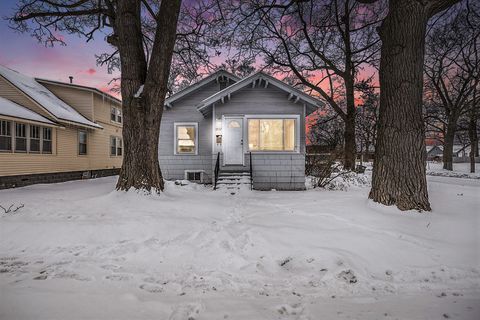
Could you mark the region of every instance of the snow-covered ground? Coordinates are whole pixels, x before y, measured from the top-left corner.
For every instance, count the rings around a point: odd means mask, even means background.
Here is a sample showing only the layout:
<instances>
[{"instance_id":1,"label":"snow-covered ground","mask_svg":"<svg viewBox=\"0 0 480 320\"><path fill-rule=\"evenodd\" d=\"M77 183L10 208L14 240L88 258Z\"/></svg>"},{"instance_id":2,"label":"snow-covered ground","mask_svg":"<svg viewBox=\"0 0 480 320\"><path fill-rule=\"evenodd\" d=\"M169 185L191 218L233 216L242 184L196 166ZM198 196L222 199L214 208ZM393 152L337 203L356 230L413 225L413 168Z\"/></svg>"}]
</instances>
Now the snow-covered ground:
<instances>
[{"instance_id":1,"label":"snow-covered ground","mask_svg":"<svg viewBox=\"0 0 480 320\"><path fill-rule=\"evenodd\" d=\"M429 161L427 164L427 175L438 176L452 177L465 178L476 179L480 179L480 163L477 163L475 173L470 173L470 163L453 163L453 171L443 169L443 162L437 162Z\"/></svg>"},{"instance_id":2,"label":"snow-covered ground","mask_svg":"<svg viewBox=\"0 0 480 320\"><path fill-rule=\"evenodd\" d=\"M302 192L254 192L244 189L234 195L198 185L179 186L168 182L166 192L159 197L112 191L116 177L48 185L40 185L0 191L0 205L5 206L25 204L18 212L0 215L0 319L337 319L480 319L480 180L429 176L429 190L433 209L431 213L401 212L392 207L384 207L367 200L369 187L358 185L343 191L310 190Z\"/></svg>"}]
</instances>

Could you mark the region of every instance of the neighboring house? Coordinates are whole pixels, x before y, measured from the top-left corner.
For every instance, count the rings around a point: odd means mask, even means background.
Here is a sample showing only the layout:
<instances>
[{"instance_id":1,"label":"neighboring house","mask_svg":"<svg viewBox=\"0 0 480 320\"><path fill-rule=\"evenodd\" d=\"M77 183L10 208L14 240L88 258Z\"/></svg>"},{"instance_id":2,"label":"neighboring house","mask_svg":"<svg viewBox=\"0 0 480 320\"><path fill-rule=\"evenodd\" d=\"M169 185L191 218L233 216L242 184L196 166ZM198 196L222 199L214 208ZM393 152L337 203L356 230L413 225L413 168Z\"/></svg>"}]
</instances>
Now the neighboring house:
<instances>
[{"instance_id":1,"label":"neighboring house","mask_svg":"<svg viewBox=\"0 0 480 320\"><path fill-rule=\"evenodd\" d=\"M438 146L434 145L436 146L426 146L427 156L427 160L429 161L433 161L433 160L437 161L441 161L442 160L443 152L443 148L442 146Z\"/></svg>"},{"instance_id":2,"label":"neighboring house","mask_svg":"<svg viewBox=\"0 0 480 320\"><path fill-rule=\"evenodd\" d=\"M305 190L305 117L324 104L322 102L264 73L259 72L242 79L222 70L175 94L166 100L161 124L159 150L160 165L165 179L185 179L206 183L215 183L215 169L218 158L220 183L229 184L236 184L239 177L249 176L250 168L250 153L252 158L253 188L261 190L277 189L282 190Z\"/></svg>"},{"instance_id":3,"label":"neighboring house","mask_svg":"<svg viewBox=\"0 0 480 320\"><path fill-rule=\"evenodd\" d=\"M32 78L0 65L0 189L37 183L56 182L95 176L103 176L117 173L122 164L122 120L121 101L94 88L47 80Z\"/></svg>"}]
</instances>

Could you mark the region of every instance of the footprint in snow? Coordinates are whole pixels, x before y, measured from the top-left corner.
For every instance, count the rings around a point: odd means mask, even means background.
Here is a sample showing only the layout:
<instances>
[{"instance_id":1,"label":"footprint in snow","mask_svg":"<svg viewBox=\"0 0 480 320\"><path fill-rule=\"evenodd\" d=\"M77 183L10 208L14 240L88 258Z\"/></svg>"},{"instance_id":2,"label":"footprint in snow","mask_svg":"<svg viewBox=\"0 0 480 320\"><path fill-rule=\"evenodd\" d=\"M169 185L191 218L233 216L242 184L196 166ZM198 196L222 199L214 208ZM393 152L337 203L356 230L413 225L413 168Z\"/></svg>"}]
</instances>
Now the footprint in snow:
<instances>
[{"instance_id":1,"label":"footprint in snow","mask_svg":"<svg viewBox=\"0 0 480 320\"><path fill-rule=\"evenodd\" d=\"M304 310L304 306L299 303L295 303L297 304L284 304L276 307L277 312L281 315L284 316L301 316ZM304 317L302 317L298 319L307 319Z\"/></svg>"},{"instance_id":2,"label":"footprint in snow","mask_svg":"<svg viewBox=\"0 0 480 320\"><path fill-rule=\"evenodd\" d=\"M178 305L174 307L174 308L171 314L168 319L171 320L194 320L198 317L201 310L201 304L197 303L190 303L188 304Z\"/></svg>"},{"instance_id":3,"label":"footprint in snow","mask_svg":"<svg viewBox=\"0 0 480 320\"><path fill-rule=\"evenodd\" d=\"M163 288L157 285L149 284L143 284L139 286L139 288L148 292L153 293L158 293L163 292Z\"/></svg>"},{"instance_id":4,"label":"footprint in snow","mask_svg":"<svg viewBox=\"0 0 480 320\"><path fill-rule=\"evenodd\" d=\"M112 275L107 275L105 278L112 281L127 281L131 279L132 277L130 275L118 274L114 274Z\"/></svg>"}]
</instances>

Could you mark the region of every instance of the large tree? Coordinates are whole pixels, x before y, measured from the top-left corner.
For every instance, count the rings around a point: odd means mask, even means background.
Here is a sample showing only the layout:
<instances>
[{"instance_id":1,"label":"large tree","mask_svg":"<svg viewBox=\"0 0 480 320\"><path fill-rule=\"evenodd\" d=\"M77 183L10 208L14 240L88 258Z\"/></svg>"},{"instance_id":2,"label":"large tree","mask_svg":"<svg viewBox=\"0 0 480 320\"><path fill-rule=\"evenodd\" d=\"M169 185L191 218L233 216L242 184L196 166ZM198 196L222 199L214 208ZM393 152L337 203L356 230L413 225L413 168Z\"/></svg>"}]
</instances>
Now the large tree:
<instances>
[{"instance_id":1,"label":"large tree","mask_svg":"<svg viewBox=\"0 0 480 320\"><path fill-rule=\"evenodd\" d=\"M227 0L221 2L221 12L227 22L225 27L226 41L232 46L235 59L255 57L260 67L280 75L293 83L323 99L343 122L344 134L344 168L353 169L355 165L356 150L355 139L355 97L356 93L355 84L365 76L361 70L376 60L380 44L375 28L381 21L383 5L379 4L373 9L365 6L353 0L326 0L312 1L304 0L296 1L292 0L272 1L257 0L245 1Z\"/></svg>"},{"instance_id":2,"label":"large tree","mask_svg":"<svg viewBox=\"0 0 480 320\"><path fill-rule=\"evenodd\" d=\"M12 27L23 32L29 32L39 40L52 44L62 41L56 32L66 32L85 36L88 40L92 39L97 30L106 29L109 34L106 39L116 50L113 54L118 54L121 73L121 90L124 121L123 126L124 158L116 189L125 190L132 188L158 192L164 189L164 185L158 159L159 131L165 97L167 93L171 62L176 38L177 24L182 0L156 1L138 0L21 0L17 6L15 15L10 20ZM150 23L142 23L147 19Z\"/></svg>"},{"instance_id":3,"label":"large tree","mask_svg":"<svg viewBox=\"0 0 480 320\"><path fill-rule=\"evenodd\" d=\"M427 190L426 173L425 130L422 113L423 69L427 24L430 18L453 5L460 0L389 0L389 12L379 28L379 32L382 43L380 67L380 104L378 130L375 151L375 157L372 180L372 186L369 196L373 201L388 205L395 205L401 210L431 210ZM366 3L376 2L376 0L357 0Z\"/></svg>"},{"instance_id":4,"label":"large tree","mask_svg":"<svg viewBox=\"0 0 480 320\"><path fill-rule=\"evenodd\" d=\"M438 128L442 134L443 139L443 169L453 170L453 147L459 119L467 113L474 114L474 93L480 82L480 5L466 1L463 6L458 6L455 10L432 23L426 42L425 75L426 81L425 90L427 125L432 128Z\"/></svg>"}]
</instances>

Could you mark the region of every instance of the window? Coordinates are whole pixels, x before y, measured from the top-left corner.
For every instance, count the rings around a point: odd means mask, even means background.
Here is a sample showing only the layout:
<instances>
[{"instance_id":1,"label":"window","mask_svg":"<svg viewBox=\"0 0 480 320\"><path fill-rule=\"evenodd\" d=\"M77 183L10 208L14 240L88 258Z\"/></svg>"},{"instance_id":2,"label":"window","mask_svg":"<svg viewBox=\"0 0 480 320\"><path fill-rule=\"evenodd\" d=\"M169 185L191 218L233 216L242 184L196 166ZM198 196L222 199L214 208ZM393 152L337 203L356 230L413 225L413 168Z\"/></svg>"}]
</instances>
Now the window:
<instances>
[{"instance_id":1,"label":"window","mask_svg":"<svg viewBox=\"0 0 480 320\"><path fill-rule=\"evenodd\" d=\"M295 151L296 131L296 119L260 119L250 118L248 121L248 145L250 151Z\"/></svg>"},{"instance_id":2,"label":"window","mask_svg":"<svg viewBox=\"0 0 480 320\"><path fill-rule=\"evenodd\" d=\"M117 108L116 110L117 114L117 121L118 123L122 123L122 112L121 110Z\"/></svg>"},{"instance_id":3,"label":"window","mask_svg":"<svg viewBox=\"0 0 480 320\"><path fill-rule=\"evenodd\" d=\"M87 153L87 132L82 130L78 132L78 141L79 145L78 152L79 155L86 155Z\"/></svg>"},{"instance_id":4,"label":"window","mask_svg":"<svg viewBox=\"0 0 480 320\"><path fill-rule=\"evenodd\" d=\"M111 107L111 111L110 118L111 116L111 121L119 123L122 123L122 110L118 108L114 107Z\"/></svg>"},{"instance_id":5,"label":"window","mask_svg":"<svg viewBox=\"0 0 480 320\"><path fill-rule=\"evenodd\" d=\"M32 152L40 152L40 127L31 125L30 128L30 135L29 133L30 139L30 144L29 151Z\"/></svg>"},{"instance_id":6,"label":"window","mask_svg":"<svg viewBox=\"0 0 480 320\"><path fill-rule=\"evenodd\" d=\"M175 123L175 154L197 154L198 137L197 136L198 123Z\"/></svg>"},{"instance_id":7,"label":"window","mask_svg":"<svg viewBox=\"0 0 480 320\"><path fill-rule=\"evenodd\" d=\"M122 139L118 137L112 136L110 138L110 155L113 156L122 156L122 151L123 146L122 143Z\"/></svg>"},{"instance_id":8,"label":"window","mask_svg":"<svg viewBox=\"0 0 480 320\"><path fill-rule=\"evenodd\" d=\"M116 108L112 107L111 110L111 121L117 122L116 121Z\"/></svg>"},{"instance_id":9,"label":"window","mask_svg":"<svg viewBox=\"0 0 480 320\"><path fill-rule=\"evenodd\" d=\"M185 179L194 182L202 182L203 175L203 171L185 171Z\"/></svg>"},{"instance_id":10,"label":"window","mask_svg":"<svg viewBox=\"0 0 480 320\"><path fill-rule=\"evenodd\" d=\"M52 153L52 130L53 129L44 127L45 128L42 128L43 133L42 142L42 153Z\"/></svg>"},{"instance_id":11,"label":"window","mask_svg":"<svg viewBox=\"0 0 480 320\"><path fill-rule=\"evenodd\" d=\"M7 151L11 152L12 150L12 144L11 127L11 123L10 121L0 120L0 151Z\"/></svg>"},{"instance_id":12,"label":"window","mask_svg":"<svg viewBox=\"0 0 480 320\"><path fill-rule=\"evenodd\" d=\"M26 152L27 150L27 143L26 128L26 124L19 123L15 123L15 151L18 152Z\"/></svg>"}]
</instances>

